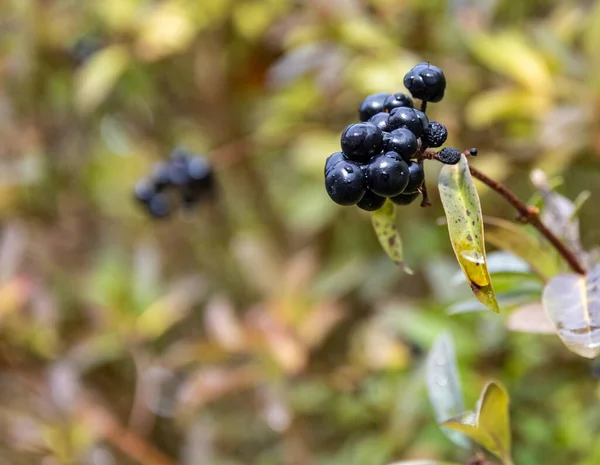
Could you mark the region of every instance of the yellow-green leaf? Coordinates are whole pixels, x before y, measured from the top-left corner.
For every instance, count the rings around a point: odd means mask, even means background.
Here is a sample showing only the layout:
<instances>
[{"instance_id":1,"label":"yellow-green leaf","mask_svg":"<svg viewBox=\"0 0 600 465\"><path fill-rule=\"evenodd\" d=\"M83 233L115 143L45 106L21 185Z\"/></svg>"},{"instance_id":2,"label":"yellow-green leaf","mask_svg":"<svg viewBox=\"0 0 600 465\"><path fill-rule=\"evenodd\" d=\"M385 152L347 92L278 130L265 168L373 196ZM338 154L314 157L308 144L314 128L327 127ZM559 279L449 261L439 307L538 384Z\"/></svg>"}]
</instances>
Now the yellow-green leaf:
<instances>
[{"instance_id":1,"label":"yellow-green leaf","mask_svg":"<svg viewBox=\"0 0 600 465\"><path fill-rule=\"evenodd\" d=\"M455 165L445 165L440 174L438 187L446 215L448 229L452 246L458 261L468 281L473 292L479 301L495 312L500 312L487 268L481 208L478 195L471 175L466 157L462 155L459 163Z\"/></svg>"},{"instance_id":2,"label":"yellow-green leaf","mask_svg":"<svg viewBox=\"0 0 600 465\"><path fill-rule=\"evenodd\" d=\"M75 102L79 111L83 113L88 113L96 109L106 98L126 68L130 57L127 50L124 46L114 45L98 52L88 60L84 67L81 69L76 78L75 89Z\"/></svg>"},{"instance_id":3,"label":"yellow-green leaf","mask_svg":"<svg viewBox=\"0 0 600 465\"><path fill-rule=\"evenodd\" d=\"M598 264L585 275L569 274L558 275L549 281L543 291L542 302L546 313L555 326L558 334L569 350L583 357L594 358L600 355L600 264Z\"/></svg>"},{"instance_id":4,"label":"yellow-green leaf","mask_svg":"<svg viewBox=\"0 0 600 465\"><path fill-rule=\"evenodd\" d=\"M499 384L495 382L489 382L484 388L479 398L477 412L467 412L443 423L442 426L461 432L480 444L493 454L502 459L503 463L507 465L512 463L510 456L511 452L511 442L509 408L509 397L505 389Z\"/></svg>"},{"instance_id":5,"label":"yellow-green leaf","mask_svg":"<svg viewBox=\"0 0 600 465\"><path fill-rule=\"evenodd\" d=\"M545 281L553 277L561 271L560 261L553 250L548 247L538 238L527 232L524 226L515 223L507 220L491 217L484 217L485 231L485 240L498 248L509 252L521 258L531 267L532 271Z\"/></svg>"},{"instance_id":6,"label":"yellow-green leaf","mask_svg":"<svg viewBox=\"0 0 600 465\"><path fill-rule=\"evenodd\" d=\"M396 222L396 206L388 199L380 209L371 214L372 223L380 244L391 260L396 264L403 267L405 272L412 275L412 271L404 264L402 240L397 229Z\"/></svg>"}]
</instances>

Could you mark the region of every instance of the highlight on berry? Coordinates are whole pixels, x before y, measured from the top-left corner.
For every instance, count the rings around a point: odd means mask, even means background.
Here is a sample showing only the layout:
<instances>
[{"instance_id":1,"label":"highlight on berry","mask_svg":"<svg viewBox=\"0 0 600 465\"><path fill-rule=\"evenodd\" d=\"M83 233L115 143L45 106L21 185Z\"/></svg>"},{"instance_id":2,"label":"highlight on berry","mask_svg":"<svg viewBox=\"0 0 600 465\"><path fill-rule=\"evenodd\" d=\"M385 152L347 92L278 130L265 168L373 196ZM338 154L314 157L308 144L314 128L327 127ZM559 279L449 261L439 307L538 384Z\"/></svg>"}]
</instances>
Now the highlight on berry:
<instances>
[{"instance_id":1,"label":"highlight on berry","mask_svg":"<svg viewBox=\"0 0 600 465\"><path fill-rule=\"evenodd\" d=\"M212 168L206 157L193 154L185 149L178 147L173 150L169 160L155 163L150 174L138 180L134 187L134 197L149 215L154 218L165 218L178 209L190 209L203 199L208 197L214 192L214 178Z\"/></svg>"},{"instance_id":2,"label":"highlight on berry","mask_svg":"<svg viewBox=\"0 0 600 465\"><path fill-rule=\"evenodd\" d=\"M413 67L405 76L403 81L410 94L401 92L391 93L380 92L367 96L358 107L359 122L351 124L342 132L340 143L341 151L330 155L325 162L325 187L330 198L337 204L347 206L355 205L362 210L374 211L382 207L387 197L397 205L408 205L423 196L422 206L428 206L429 202L426 196L424 161L433 159L446 164L456 164L460 159L461 153L458 149L447 147L433 153L428 149L441 147L446 141L448 134L446 126L439 121L430 121L426 114L427 103L442 101L446 87L446 80L442 70L428 62L422 62ZM421 101L420 108L415 108L414 98ZM471 149L470 155L476 156L476 149Z\"/></svg>"}]
</instances>

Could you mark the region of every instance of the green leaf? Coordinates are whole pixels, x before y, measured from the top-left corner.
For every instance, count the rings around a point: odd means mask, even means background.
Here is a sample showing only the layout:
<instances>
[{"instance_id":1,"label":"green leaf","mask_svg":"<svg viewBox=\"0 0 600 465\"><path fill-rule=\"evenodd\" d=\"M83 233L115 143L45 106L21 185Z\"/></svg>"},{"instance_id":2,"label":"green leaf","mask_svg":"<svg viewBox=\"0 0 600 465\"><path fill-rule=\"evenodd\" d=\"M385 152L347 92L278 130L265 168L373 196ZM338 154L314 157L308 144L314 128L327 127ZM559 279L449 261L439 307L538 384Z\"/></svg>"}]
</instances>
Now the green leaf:
<instances>
[{"instance_id":1,"label":"green leaf","mask_svg":"<svg viewBox=\"0 0 600 465\"><path fill-rule=\"evenodd\" d=\"M486 306L499 313L499 308L492 285L486 262L481 208L478 195L470 173L466 157L462 154L460 162L456 165L445 165L441 171L438 186L442 202L446 215L448 229L452 246L458 261L477 299Z\"/></svg>"},{"instance_id":2,"label":"green leaf","mask_svg":"<svg viewBox=\"0 0 600 465\"><path fill-rule=\"evenodd\" d=\"M477 412L466 412L454 418L443 423L442 426L461 432L469 437L501 459L505 465L513 464L510 457L511 449L511 441L509 411L509 397L506 391L499 383L489 382L482 391L478 404Z\"/></svg>"},{"instance_id":3,"label":"green leaf","mask_svg":"<svg viewBox=\"0 0 600 465\"><path fill-rule=\"evenodd\" d=\"M560 262L553 250L545 246L540 239L527 232L525 227L510 221L498 218L490 217L484 217L485 229L485 240L500 249L508 251L521 258L531 267L532 271L545 281L553 277L561 271Z\"/></svg>"},{"instance_id":4,"label":"green leaf","mask_svg":"<svg viewBox=\"0 0 600 465\"><path fill-rule=\"evenodd\" d=\"M464 411L464 404L463 395L459 380L453 340L449 332L445 332L437 338L428 356L426 373L428 393L438 424L458 415ZM454 431L442 429L445 435L453 442L459 446L465 448L470 448L470 441L463 435Z\"/></svg>"},{"instance_id":5,"label":"green leaf","mask_svg":"<svg viewBox=\"0 0 600 465\"><path fill-rule=\"evenodd\" d=\"M403 268L406 273L412 274L412 270L404 264L402 240L398 232L396 224L396 206L388 199L379 210L372 212L371 217L373 226L378 239L382 247L392 261Z\"/></svg>"},{"instance_id":6,"label":"green leaf","mask_svg":"<svg viewBox=\"0 0 600 465\"><path fill-rule=\"evenodd\" d=\"M594 358L600 354L600 264L598 264L585 275L571 274L558 275L548 282L543 291L542 302L547 315L553 323L561 339L571 351L583 357Z\"/></svg>"}]
</instances>

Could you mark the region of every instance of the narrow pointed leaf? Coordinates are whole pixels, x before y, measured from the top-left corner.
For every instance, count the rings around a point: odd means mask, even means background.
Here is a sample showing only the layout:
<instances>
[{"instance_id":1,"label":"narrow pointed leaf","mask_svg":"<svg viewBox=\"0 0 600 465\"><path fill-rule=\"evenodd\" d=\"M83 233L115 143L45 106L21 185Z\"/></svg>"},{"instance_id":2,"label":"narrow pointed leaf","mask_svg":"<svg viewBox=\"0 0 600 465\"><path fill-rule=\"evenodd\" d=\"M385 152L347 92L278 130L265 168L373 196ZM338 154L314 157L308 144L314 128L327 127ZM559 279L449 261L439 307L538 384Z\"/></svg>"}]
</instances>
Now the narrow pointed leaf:
<instances>
[{"instance_id":1,"label":"narrow pointed leaf","mask_svg":"<svg viewBox=\"0 0 600 465\"><path fill-rule=\"evenodd\" d=\"M463 154L460 161L457 165L445 165L440 174L438 186L443 206L446 214L448 231L454 252L474 294L480 302L495 312L500 312L487 267L484 241L482 215L479 199L468 165L466 158Z\"/></svg>"},{"instance_id":2,"label":"narrow pointed leaf","mask_svg":"<svg viewBox=\"0 0 600 465\"><path fill-rule=\"evenodd\" d=\"M456 416L464 411L464 401L459 379L453 341L450 333L443 333L436 340L428 356L427 363L427 390L438 424ZM462 448L470 448L470 441L462 434L442 428L445 435L453 442Z\"/></svg>"},{"instance_id":3,"label":"narrow pointed leaf","mask_svg":"<svg viewBox=\"0 0 600 465\"><path fill-rule=\"evenodd\" d=\"M594 358L600 355L600 264L598 264L584 276L575 274L566 274L558 275L548 282L543 292L542 301L546 313L555 326L558 334L569 350L583 357Z\"/></svg>"},{"instance_id":4,"label":"narrow pointed leaf","mask_svg":"<svg viewBox=\"0 0 600 465\"><path fill-rule=\"evenodd\" d=\"M508 251L521 258L531 267L532 271L545 281L553 277L561 271L560 262L557 258L556 253L546 246L540 240L530 233L522 226L510 221L498 218L490 217L484 217L485 231L485 240L489 243L500 249Z\"/></svg>"},{"instance_id":5,"label":"narrow pointed leaf","mask_svg":"<svg viewBox=\"0 0 600 465\"><path fill-rule=\"evenodd\" d=\"M397 229L396 222L396 206L388 199L379 210L372 212L371 217L373 226L378 239L382 247L392 261L403 268L405 272L412 275L412 271L404 263L402 240Z\"/></svg>"},{"instance_id":6,"label":"narrow pointed leaf","mask_svg":"<svg viewBox=\"0 0 600 465\"><path fill-rule=\"evenodd\" d=\"M441 426L445 427L464 434L496 456L500 457L500 451L494 441L487 432L481 429L476 426L476 415L472 412L467 412L445 422Z\"/></svg>"}]
</instances>

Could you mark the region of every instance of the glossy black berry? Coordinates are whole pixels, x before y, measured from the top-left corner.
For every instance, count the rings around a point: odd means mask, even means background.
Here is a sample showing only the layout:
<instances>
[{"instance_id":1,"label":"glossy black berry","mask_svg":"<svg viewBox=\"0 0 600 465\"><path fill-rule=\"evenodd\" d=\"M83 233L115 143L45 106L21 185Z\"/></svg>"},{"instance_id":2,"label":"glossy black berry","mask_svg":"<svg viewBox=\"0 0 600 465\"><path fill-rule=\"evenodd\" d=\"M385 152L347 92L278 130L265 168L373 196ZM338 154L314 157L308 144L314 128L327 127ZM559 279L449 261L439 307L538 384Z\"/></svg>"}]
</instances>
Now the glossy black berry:
<instances>
[{"instance_id":1,"label":"glossy black berry","mask_svg":"<svg viewBox=\"0 0 600 465\"><path fill-rule=\"evenodd\" d=\"M336 165L340 162L345 161L346 161L346 159L342 152L335 152L326 159L324 170L324 174L327 175L330 170Z\"/></svg>"},{"instance_id":2,"label":"glossy black berry","mask_svg":"<svg viewBox=\"0 0 600 465\"><path fill-rule=\"evenodd\" d=\"M451 147L444 147L438 154L438 160L445 164L453 165L458 163L461 158L461 153L458 149Z\"/></svg>"},{"instance_id":3,"label":"glossy black berry","mask_svg":"<svg viewBox=\"0 0 600 465\"><path fill-rule=\"evenodd\" d=\"M369 119L369 122L373 123L383 131L389 131L388 120L389 122L389 114L385 112L380 112L375 115Z\"/></svg>"},{"instance_id":4,"label":"glossy black berry","mask_svg":"<svg viewBox=\"0 0 600 465\"><path fill-rule=\"evenodd\" d=\"M429 124L429 121L426 115L422 112L413 108L407 107L399 107L392 110L389 120L389 128L394 129L405 127L412 131L417 138L421 136Z\"/></svg>"},{"instance_id":5,"label":"glossy black berry","mask_svg":"<svg viewBox=\"0 0 600 465\"><path fill-rule=\"evenodd\" d=\"M416 192L422 186L425 179L425 174L422 165L413 160L408 163L409 181L403 193L404 194L408 194Z\"/></svg>"},{"instance_id":6,"label":"glossy black berry","mask_svg":"<svg viewBox=\"0 0 600 465\"><path fill-rule=\"evenodd\" d=\"M413 132L406 128L400 128L392 131L387 138L384 139L384 151L392 151L398 153L407 163L413 155L414 156L418 148L418 144L417 139Z\"/></svg>"},{"instance_id":7,"label":"glossy black berry","mask_svg":"<svg viewBox=\"0 0 600 465\"><path fill-rule=\"evenodd\" d=\"M394 108L403 107L413 107L414 103L411 97L403 93L399 92L389 96L384 103L384 111L391 112Z\"/></svg>"},{"instance_id":8,"label":"glossy black berry","mask_svg":"<svg viewBox=\"0 0 600 465\"><path fill-rule=\"evenodd\" d=\"M470 156L474 157L478 155L478 149L476 148L472 148L469 150Z\"/></svg>"},{"instance_id":9,"label":"glossy black berry","mask_svg":"<svg viewBox=\"0 0 600 465\"><path fill-rule=\"evenodd\" d=\"M401 156L394 152L387 152L374 158L366 167L367 185L376 194L386 197L391 197L403 192L407 185L409 180L408 166Z\"/></svg>"},{"instance_id":10,"label":"glossy black berry","mask_svg":"<svg viewBox=\"0 0 600 465\"><path fill-rule=\"evenodd\" d=\"M360 120L363 122L367 121L370 118L380 112L384 111L384 104L386 100L390 95L389 93L377 93L368 96L364 99L359 108L359 112Z\"/></svg>"},{"instance_id":11,"label":"glossy black berry","mask_svg":"<svg viewBox=\"0 0 600 465\"><path fill-rule=\"evenodd\" d=\"M165 194L161 193L157 193L151 198L147 204L147 208L150 215L156 218L163 218L167 217L171 213L171 209L168 198Z\"/></svg>"},{"instance_id":12,"label":"glossy black berry","mask_svg":"<svg viewBox=\"0 0 600 465\"><path fill-rule=\"evenodd\" d=\"M153 179L149 178L142 178L135 184L134 189L134 196L137 201L144 203L148 203L150 200L157 192L156 185Z\"/></svg>"},{"instance_id":13,"label":"glossy black berry","mask_svg":"<svg viewBox=\"0 0 600 465\"><path fill-rule=\"evenodd\" d=\"M353 205L360 201L365 193L366 187L366 179L360 165L351 161L343 161L333 165L325 177L325 184L327 193L334 202L343 205Z\"/></svg>"},{"instance_id":14,"label":"glossy black berry","mask_svg":"<svg viewBox=\"0 0 600 465\"><path fill-rule=\"evenodd\" d=\"M347 127L343 133L341 139L341 147L344 154L349 160L361 163L367 163L371 157L380 153L383 147L383 135L381 129L372 123L366 122L363 123L353 124Z\"/></svg>"},{"instance_id":15,"label":"glossy black berry","mask_svg":"<svg viewBox=\"0 0 600 465\"><path fill-rule=\"evenodd\" d=\"M442 146L445 142L447 138L448 134L446 126L436 121L431 121L428 126L425 130L423 134L422 139L423 143L428 147L438 147Z\"/></svg>"},{"instance_id":16,"label":"glossy black berry","mask_svg":"<svg viewBox=\"0 0 600 465\"><path fill-rule=\"evenodd\" d=\"M423 62L418 64L407 73L404 78L404 85L410 92L413 97L421 100L433 102L438 102L443 99L446 86L446 80L443 71L439 68L427 62Z\"/></svg>"},{"instance_id":17,"label":"glossy black berry","mask_svg":"<svg viewBox=\"0 0 600 465\"><path fill-rule=\"evenodd\" d=\"M408 205L415 201L418 198L420 194L419 192L413 192L415 193L411 193L405 194L403 193L396 196L390 198L391 201L398 205Z\"/></svg>"},{"instance_id":18,"label":"glossy black berry","mask_svg":"<svg viewBox=\"0 0 600 465\"><path fill-rule=\"evenodd\" d=\"M375 211L381 208L385 202L386 198L376 194L370 190L368 188L363 197L356 205L363 210L368 211Z\"/></svg>"}]
</instances>

